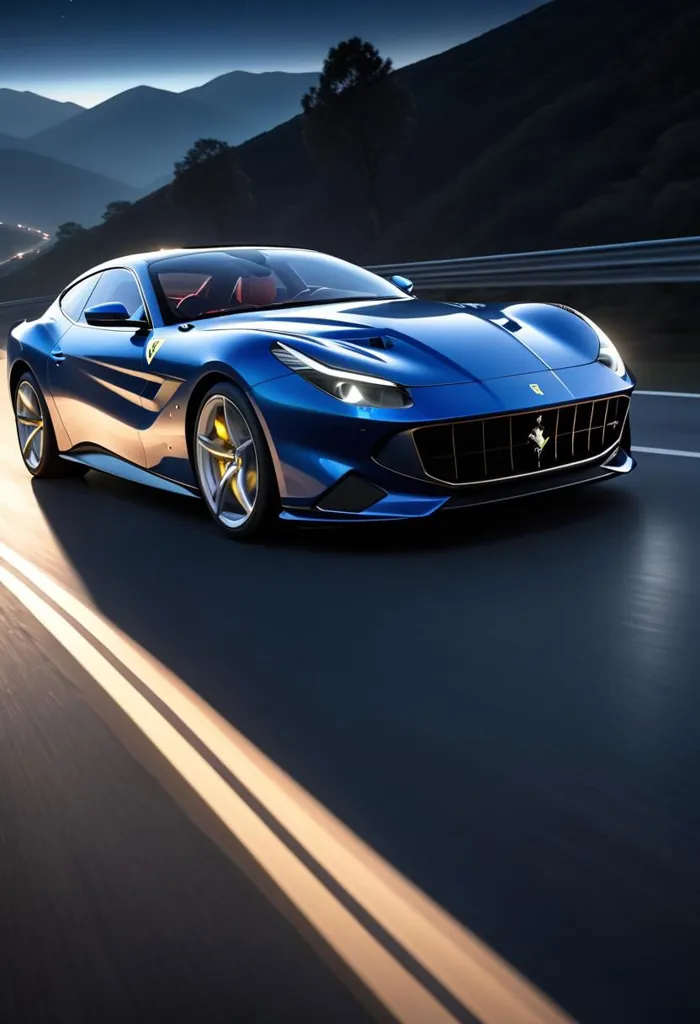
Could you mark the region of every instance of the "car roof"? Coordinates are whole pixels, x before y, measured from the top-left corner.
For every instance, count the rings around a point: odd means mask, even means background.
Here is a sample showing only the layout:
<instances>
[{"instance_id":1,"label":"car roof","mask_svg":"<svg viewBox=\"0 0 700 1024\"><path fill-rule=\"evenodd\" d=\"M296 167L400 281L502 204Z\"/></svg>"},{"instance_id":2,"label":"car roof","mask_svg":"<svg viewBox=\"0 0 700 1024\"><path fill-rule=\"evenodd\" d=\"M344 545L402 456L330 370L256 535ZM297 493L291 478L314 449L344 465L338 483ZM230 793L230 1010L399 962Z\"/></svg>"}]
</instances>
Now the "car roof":
<instances>
[{"instance_id":1,"label":"car roof","mask_svg":"<svg viewBox=\"0 0 700 1024\"><path fill-rule=\"evenodd\" d=\"M262 252L274 251L291 253L312 252L317 251L303 248L263 245L250 245L189 246L178 248L166 248L148 252L125 255L105 262L91 268L91 272L100 271L114 267L135 266L136 264L149 265L157 261L182 256L189 256L214 252L236 253L256 249Z\"/></svg>"}]
</instances>

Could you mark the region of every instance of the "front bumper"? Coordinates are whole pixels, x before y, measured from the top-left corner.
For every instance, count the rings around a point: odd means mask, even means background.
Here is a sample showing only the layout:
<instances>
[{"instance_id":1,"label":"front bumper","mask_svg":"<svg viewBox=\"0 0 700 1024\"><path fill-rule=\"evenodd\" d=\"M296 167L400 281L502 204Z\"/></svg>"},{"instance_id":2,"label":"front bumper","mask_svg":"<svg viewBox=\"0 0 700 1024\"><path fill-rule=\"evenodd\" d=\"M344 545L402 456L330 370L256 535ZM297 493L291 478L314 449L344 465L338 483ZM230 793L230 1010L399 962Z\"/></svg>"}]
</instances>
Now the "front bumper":
<instances>
[{"instance_id":1,"label":"front bumper","mask_svg":"<svg viewBox=\"0 0 700 1024\"><path fill-rule=\"evenodd\" d=\"M452 483L429 476L415 456L411 467L402 463L401 451L414 451L412 433L424 426L502 417L522 413L546 414L558 406L569 406L619 396L625 404L635 385L631 377L620 378L598 362L567 370L467 384L413 389L414 405L407 409L379 410L345 406L292 373L255 387L249 394L256 406L268 438L279 485L284 519L323 522L381 521L425 517L438 511L502 501L628 474L634 467L628 418L604 451L572 463L500 479Z\"/></svg>"}]
</instances>

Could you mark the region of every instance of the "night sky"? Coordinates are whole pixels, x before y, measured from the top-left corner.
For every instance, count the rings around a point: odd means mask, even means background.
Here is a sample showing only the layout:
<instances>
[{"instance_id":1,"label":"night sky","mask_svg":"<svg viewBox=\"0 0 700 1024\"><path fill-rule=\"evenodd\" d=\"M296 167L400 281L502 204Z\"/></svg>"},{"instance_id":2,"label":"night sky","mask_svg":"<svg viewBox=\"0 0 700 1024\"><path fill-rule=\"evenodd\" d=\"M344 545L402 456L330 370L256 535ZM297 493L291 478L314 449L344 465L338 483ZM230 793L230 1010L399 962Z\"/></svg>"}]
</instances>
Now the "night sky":
<instances>
[{"instance_id":1,"label":"night sky","mask_svg":"<svg viewBox=\"0 0 700 1024\"><path fill-rule=\"evenodd\" d=\"M59 99L71 99L88 107L130 86L146 84L179 91L199 84L233 69L306 71L319 69L329 46L352 35L362 35L401 66L464 41L540 5L542 0L344 0L153 0L4 0L0 17L0 86L34 91Z\"/></svg>"}]
</instances>

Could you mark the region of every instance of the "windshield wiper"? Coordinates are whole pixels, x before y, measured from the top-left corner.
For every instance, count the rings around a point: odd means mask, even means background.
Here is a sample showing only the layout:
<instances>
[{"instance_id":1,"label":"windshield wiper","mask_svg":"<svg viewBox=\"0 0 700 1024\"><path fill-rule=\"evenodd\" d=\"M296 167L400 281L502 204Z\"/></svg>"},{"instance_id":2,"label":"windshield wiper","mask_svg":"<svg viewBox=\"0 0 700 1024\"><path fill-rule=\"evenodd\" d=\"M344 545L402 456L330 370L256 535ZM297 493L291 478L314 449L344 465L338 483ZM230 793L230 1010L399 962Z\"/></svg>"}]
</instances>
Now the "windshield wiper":
<instances>
[{"instance_id":1,"label":"windshield wiper","mask_svg":"<svg viewBox=\"0 0 700 1024\"><path fill-rule=\"evenodd\" d=\"M396 296L359 295L357 296L344 296L337 298L311 299L305 300L291 300L266 306L256 307L262 310L282 308L298 307L325 304L332 304L361 301L389 301L401 297Z\"/></svg>"},{"instance_id":2,"label":"windshield wiper","mask_svg":"<svg viewBox=\"0 0 700 1024\"><path fill-rule=\"evenodd\" d=\"M292 300L264 305L247 304L210 311L188 318L188 322L209 318L232 315L239 313L268 311L272 310L326 304L332 304L361 301L390 301L401 297L399 296L358 295L360 296L346 296L338 298L331 298L300 300Z\"/></svg>"},{"instance_id":3,"label":"windshield wiper","mask_svg":"<svg viewBox=\"0 0 700 1024\"><path fill-rule=\"evenodd\" d=\"M192 321L208 318L212 318L237 313L252 312L260 309L261 307L251 304L237 306L208 311L188 319Z\"/></svg>"}]
</instances>

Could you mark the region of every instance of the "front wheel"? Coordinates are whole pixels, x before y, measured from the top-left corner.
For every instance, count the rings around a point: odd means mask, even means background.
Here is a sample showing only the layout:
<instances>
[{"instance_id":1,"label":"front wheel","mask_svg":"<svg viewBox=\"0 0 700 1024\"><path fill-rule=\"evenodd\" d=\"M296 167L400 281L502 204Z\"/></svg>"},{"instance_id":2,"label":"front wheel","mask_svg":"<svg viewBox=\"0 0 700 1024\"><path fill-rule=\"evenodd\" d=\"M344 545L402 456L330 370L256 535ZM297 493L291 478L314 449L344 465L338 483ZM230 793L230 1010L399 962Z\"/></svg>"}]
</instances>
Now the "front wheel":
<instances>
[{"instance_id":1,"label":"front wheel","mask_svg":"<svg viewBox=\"0 0 700 1024\"><path fill-rule=\"evenodd\" d=\"M203 398L197 413L192 444L196 474L201 493L210 513L224 533L241 541L259 539L271 526L279 509L279 496L272 461L265 437L252 405L242 391L229 382L220 382L213 386Z\"/></svg>"}]
</instances>

